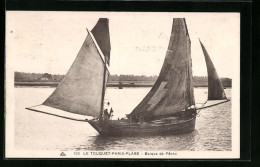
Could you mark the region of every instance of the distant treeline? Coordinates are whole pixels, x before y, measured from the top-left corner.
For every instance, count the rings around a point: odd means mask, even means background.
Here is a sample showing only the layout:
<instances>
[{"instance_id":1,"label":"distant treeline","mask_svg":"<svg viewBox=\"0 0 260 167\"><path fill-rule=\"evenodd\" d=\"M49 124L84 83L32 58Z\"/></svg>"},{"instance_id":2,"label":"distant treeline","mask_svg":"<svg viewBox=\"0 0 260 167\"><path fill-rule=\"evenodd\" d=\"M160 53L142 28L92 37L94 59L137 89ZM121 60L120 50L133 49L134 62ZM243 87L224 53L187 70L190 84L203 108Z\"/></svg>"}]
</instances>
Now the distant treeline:
<instances>
[{"instance_id":1,"label":"distant treeline","mask_svg":"<svg viewBox=\"0 0 260 167\"><path fill-rule=\"evenodd\" d=\"M54 75L46 73L29 73L19 72L15 72L14 79L15 82L59 82L63 79L65 75ZM155 76L136 75L110 75L108 79L108 82L114 82L133 81L140 81L155 82L158 77L159 76L153 75ZM194 82L197 83L206 83L207 85L207 77L203 76L194 76ZM228 78L221 78L221 79L223 86L227 86L230 87L232 82L232 80Z\"/></svg>"},{"instance_id":2,"label":"distant treeline","mask_svg":"<svg viewBox=\"0 0 260 167\"><path fill-rule=\"evenodd\" d=\"M14 79L15 82L31 82L44 81L48 81L59 82L63 80L61 79L63 79L65 75L52 75L47 73L41 74L43 73L29 73L19 72L15 72Z\"/></svg>"},{"instance_id":3,"label":"distant treeline","mask_svg":"<svg viewBox=\"0 0 260 167\"><path fill-rule=\"evenodd\" d=\"M155 80L159 77L155 75L154 76L136 75L110 75L108 79L108 82L111 81L113 82L118 81L118 82L123 81L153 81L151 82L157 81Z\"/></svg>"},{"instance_id":4,"label":"distant treeline","mask_svg":"<svg viewBox=\"0 0 260 167\"><path fill-rule=\"evenodd\" d=\"M56 82L61 82L65 75L54 75L46 73L29 73L19 72L15 72L14 79L17 82L36 82L41 81L52 82L50 81ZM156 81L156 80L158 76L151 76L139 75L141 76L135 75L110 75L108 79L108 81L119 81L117 82L124 81L152 81L152 82Z\"/></svg>"}]
</instances>

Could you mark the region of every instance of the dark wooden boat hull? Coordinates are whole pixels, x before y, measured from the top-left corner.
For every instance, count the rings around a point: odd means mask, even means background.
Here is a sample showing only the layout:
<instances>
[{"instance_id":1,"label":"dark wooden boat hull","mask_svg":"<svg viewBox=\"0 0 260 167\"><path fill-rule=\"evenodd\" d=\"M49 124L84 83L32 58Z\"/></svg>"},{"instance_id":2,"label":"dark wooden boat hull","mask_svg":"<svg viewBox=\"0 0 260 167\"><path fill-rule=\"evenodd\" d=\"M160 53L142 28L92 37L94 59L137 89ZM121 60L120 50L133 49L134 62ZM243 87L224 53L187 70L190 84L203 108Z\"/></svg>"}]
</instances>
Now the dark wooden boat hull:
<instances>
[{"instance_id":1,"label":"dark wooden boat hull","mask_svg":"<svg viewBox=\"0 0 260 167\"><path fill-rule=\"evenodd\" d=\"M92 120L88 121L90 125L96 129L101 135L112 136L141 136L162 135L169 135L178 134L191 133L195 128L196 116L194 116L189 119L185 120L183 120L177 123L161 124L146 123L140 124L135 124L119 125L115 124L117 123L116 121L107 123L108 124L100 124L98 120Z\"/></svg>"}]
</instances>

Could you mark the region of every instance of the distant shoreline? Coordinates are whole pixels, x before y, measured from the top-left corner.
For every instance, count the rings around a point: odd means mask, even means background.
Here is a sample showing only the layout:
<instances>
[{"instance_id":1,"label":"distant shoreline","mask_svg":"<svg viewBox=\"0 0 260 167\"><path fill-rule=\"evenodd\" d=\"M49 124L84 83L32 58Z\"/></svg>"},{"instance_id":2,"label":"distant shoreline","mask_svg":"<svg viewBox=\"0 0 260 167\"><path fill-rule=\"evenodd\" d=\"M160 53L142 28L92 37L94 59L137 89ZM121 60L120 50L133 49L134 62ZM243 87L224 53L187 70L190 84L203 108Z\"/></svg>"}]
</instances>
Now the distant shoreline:
<instances>
[{"instance_id":1,"label":"distant shoreline","mask_svg":"<svg viewBox=\"0 0 260 167\"><path fill-rule=\"evenodd\" d=\"M136 82L128 81L123 81L119 82L109 82L107 83L107 87L123 87L152 87L154 84L154 82L150 82L134 81ZM42 86L57 87L60 82L16 82L15 81L14 86L29 86L27 87L36 86ZM194 87L208 87L207 83L200 83L194 82ZM229 88L232 86L225 86L223 85L224 88Z\"/></svg>"},{"instance_id":2,"label":"distant shoreline","mask_svg":"<svg viewBox=\"0 0 260 167\"><path fill-rule=\"evenodd\" d=\"M65 75L60 75L44 73L33 73L15 72L14 83L15 81L15 86L48 86L55 87L64 79ZM109 75L107 82L107 87L152 87L158 78L158 76L154 75L155 76L137 75L123 75L119 74L121 75ZM194 87L207 87L208 83L208 78L205 76L194 76L193 79ZM231 87L232 83L232 79L228 78L219 78L222 83L223 87Z\"/></svg>"}]
</instances>

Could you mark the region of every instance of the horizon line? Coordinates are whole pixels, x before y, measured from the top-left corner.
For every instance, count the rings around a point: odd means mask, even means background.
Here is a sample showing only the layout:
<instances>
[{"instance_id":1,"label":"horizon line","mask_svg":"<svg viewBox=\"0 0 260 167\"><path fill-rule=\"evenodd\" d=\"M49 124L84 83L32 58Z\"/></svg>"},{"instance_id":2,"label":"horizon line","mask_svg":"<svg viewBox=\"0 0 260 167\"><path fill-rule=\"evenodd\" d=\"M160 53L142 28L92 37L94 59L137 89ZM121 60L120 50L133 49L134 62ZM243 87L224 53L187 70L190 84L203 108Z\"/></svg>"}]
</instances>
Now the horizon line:
<instances>
[{"instance_id":1,"label":"horizon line","mask_svg":"<svg viewBox=\"0 0 260 167\"><path fill-rule=\"evenodd\" d=\"M158 76L156 77L160 76L155 74L153 75L147 75L143 74L139 75L135 74L112 74L109 76L114 75L118 75L118 76L123 75L127 75L142 76L151 77ZM64 75L64 76L67 74L54 74L45 72L43 73L29 72L20 72L21 73L27 73L34 74L32 73L37 74L45 74L45 73L53 75ZM192 77L209 77L207 76L203 76L195 75ZM219 77L222 78L227 78L231 79L233 78L227 77ZM19 71L13 71L15 72L19 72Z\"/></svg>"}]
</instances>

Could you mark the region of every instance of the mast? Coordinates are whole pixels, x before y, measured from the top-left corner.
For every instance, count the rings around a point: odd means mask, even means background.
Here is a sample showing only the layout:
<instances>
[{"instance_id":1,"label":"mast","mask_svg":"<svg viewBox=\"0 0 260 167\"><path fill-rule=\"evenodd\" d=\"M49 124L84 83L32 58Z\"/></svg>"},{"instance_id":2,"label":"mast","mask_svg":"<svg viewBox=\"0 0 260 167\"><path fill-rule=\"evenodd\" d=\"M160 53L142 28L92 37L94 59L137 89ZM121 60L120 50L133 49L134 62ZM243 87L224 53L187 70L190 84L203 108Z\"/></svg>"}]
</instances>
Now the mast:
<instances>
[{"instance_id":1,"label":"mast","mask_svg":"<svg viewBox=\"0 0 260 167\"><path fill-rule=\"evenodd\" d=\"M103 82L102 93L101 104L101 108L99 117L99 121L103 120L102 119L102 116L104 107L104 103L105 89L106 85L105 81L106 77L106 69L107 71L106 65L106 61L107 63L106 58L104 64L104 69Z\"/></svg>"}]
</instances>

